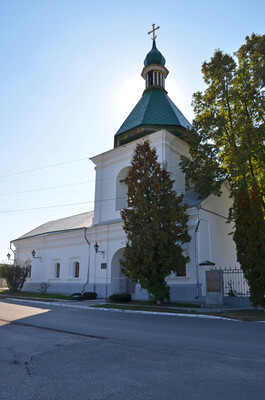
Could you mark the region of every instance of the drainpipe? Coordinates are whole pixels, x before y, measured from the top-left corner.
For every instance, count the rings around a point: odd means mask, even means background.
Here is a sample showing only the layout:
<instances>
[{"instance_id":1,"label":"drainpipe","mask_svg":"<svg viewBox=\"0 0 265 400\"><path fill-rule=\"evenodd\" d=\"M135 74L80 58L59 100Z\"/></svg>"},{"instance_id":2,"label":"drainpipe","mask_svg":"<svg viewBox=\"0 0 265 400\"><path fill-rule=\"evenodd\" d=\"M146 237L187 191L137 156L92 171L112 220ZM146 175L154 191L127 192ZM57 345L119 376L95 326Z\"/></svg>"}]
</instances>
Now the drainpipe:
<instances>
[{"instance_id":1,"label":"drainpipe","mask_svg":"<svg viewBox=\"0 0 265 400\"><path fill-rule=\"evenodd\" d=\"M82 291L82 295L84 293L85 289L86 286L89 281L89 277L90 263L90 243L87 238L86 235L87 229L85 226L84 231L84 237L89 247L88 256L88 263L87 276L87 280L83 287Z\"/></svg>"},{"instance_id":2,"label":"drainpipe","mask_svg":"<svg viewBox=\"0 0 265 400\"><path fill-rule=\"evenodd\" d=\"M15 252L12 248L12 242L10 242L10 250L13 252L14 256L14 265L15 263Z\"/></svg>"},{"instance_id":3,"label":"drainpipe","mask_svg":"<svg viewBox=\"0 0 265 400\"><path fill-rule=\"evenodd\" d=\"M197 207L198 211L198 221L196 226L194 236L195 234L195 255L196 273L196 280L197 282L196 295L195 299L198 299L199 297L199 272L198 255L198 231L200 223L200 207Z\"/></svg>"}]
</instances>

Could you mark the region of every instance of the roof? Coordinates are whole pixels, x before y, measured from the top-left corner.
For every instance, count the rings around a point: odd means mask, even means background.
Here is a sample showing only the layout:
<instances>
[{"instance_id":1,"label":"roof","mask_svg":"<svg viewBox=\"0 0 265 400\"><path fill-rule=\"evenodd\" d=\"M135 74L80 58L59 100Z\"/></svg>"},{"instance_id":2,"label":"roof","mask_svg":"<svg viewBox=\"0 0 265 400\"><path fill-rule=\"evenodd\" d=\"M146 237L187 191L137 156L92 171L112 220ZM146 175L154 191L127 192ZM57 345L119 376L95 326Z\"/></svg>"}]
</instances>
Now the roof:
<instances>
[{"instance_id":1,"label":"roof","mask_svg":"<svg viewBox=\"0 0 265 400\"><path fill-rule=\"evenodd\" d=\"M145 67L150 65L155 64L164 66L166 62L165 58L163 56L159 51L156 46L156 43L154 39L151 51L148 53L144 61L144 65Z\"/></svg>"},{"instance_id":2,"label":"roof","mask_svg":"<svg viewBox=\"0 0 265 400\"><path fill-rule=\"evenodd\" d=\"M16 239L14 240L19 240L32 237L41 235L49 233L57 233L63 231L79 229L84 228L91 226L94 213L93 211L88 212L68 217L60 219L47 222L32 230Z\"/></svg>"},{"instance_id":3,"label":"roof","mask_svg":"<svg viewBox=\"0 0 265 400\"><path fill-rule=\"evenodd\" d=\"M204 198L200 197L199 193L197 192L196 192L194 188L191 188L186 191L182 201L183 204L186 203L190 209L190 207L195 207L202 203L204 200Z\"/></svg>"},{"instance_id":4,"label":"roof","mask_svg":"<svg viewBox=\"0 0 265 400\"><path fill-rule=\"evenodd\" d=\"M158 88L150 88L144 92L143 96L129 115L115 135L115 137L140 125L160 125L165 127L168 126L180 126L184 128L191 128L191 125L188 121L169 97L164 89Z\"/></svg>"}]
</instances>

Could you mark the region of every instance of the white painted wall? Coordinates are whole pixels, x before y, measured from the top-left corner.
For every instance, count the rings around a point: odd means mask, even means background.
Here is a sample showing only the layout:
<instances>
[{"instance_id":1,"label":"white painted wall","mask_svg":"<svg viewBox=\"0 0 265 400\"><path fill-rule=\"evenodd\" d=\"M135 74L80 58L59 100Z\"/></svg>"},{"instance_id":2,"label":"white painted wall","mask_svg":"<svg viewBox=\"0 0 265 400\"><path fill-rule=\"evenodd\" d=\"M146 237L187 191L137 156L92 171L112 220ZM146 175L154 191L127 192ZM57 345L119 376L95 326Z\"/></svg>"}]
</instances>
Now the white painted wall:
<instances>
[{"instance_id":1,"label":"white painted wall","mask_svg":"<svg viewBox=\"0 0 265 400\"><path fill-rule=\"evenodd\" d=\"M27 282L43 282L60 283L63 287L72 284L86 284L87 278L91 289L100 286L100 296L107 296L121 286L117 281L117 254L121 254L126 242L126 237L123 229L117 197L121 197L125 192L124 188L120 183L120 178L123 179L130 164L134 148L143 138L126 145L116 148L92 158L96 170L95 211L93 225L86 230L86 236L91 246L89 246L84 237L85 229L51 234L45 234L37 237L14 241L16 249L16 257L25 260L30 259L32 263L32 278ZM226 222L228 210L232 203L226 186L224 184L222 197L210 196L202 203L200 208L193 207L188 210L189 218L188 224L191 241L184 245L185 253L189 255L191 260L187 266L187 277L170 276L167 280L170 285L180 285L184 286L204 284L204 270L199 267L199 263L207 259L216 263L216 266L222 267L236 264L235 246L229 233L232 229ZM149 139L151 145L156 147L159 162L167 162L167 169L172 173L171 177L175 180L174 187L178 194L185 193L185 177L178 166L181 155L188 156L188 144L163 129L144 138L144 140ZM80 261L80 275L77 279L73 275L73 261ZM55 278L55 265L56 261L61 264L60 278ZM94 246L97 241L100 251L96 254ZM34 248L37 257L42 257L33 259L31 253Z\"/></svg>"},{"instance_id":2,"label":"white painted wall","mask_svg":"<svg viewBox=\"0 0 265 400\"><path fill-rule=\"evenodd\" d=\"M120 211L116 209L117 178L131 162L133 152L136 144L147 139L150 141L151 146L156 147L159 162L166 162L168 170L172 173L172 179L175 180L174 187L178 194L184 193L185 189L185 177L178 167L181 154L188 155L188 145L181 140L165 130L161 130L145 137L144 139L140 139L96 156L91 159L95 165L96 175L95 200L95 205L94 224L115 220L120 218Z\"/></svg>"}]
</instances>

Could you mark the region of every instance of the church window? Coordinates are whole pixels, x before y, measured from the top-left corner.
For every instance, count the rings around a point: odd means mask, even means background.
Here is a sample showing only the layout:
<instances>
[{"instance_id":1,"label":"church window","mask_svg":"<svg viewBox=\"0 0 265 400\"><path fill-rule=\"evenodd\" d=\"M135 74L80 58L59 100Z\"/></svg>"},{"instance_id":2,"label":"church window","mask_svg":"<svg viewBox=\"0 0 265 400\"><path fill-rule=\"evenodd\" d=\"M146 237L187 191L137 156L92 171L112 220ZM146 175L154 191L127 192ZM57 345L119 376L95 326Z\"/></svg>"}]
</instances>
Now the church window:
<instances>
[{"instance_id":1,"label":"church window","mask_svg":"<svg viewBox=\"0 0 265 400\"><path fill-rule=\"evenodd\" d=\"M31 271L32 273L31 268L32 268L31 265L28 265L27 276L28 279L32 278L31 277Z\"/></svg>"},{"instance_id":2,"label":"church window","mask_svg":"<svg viewBox=\"0 0 265 400\"><path fill-rule=\"evenodd\" d=\"M79 278L80 269L80 265L78 261L74 262L74 276L75 278Z\"/></svg>"},{"instance_id":3,"label":"church window","mask_svg":"<svg viewBox=\"0 0 265 400\"><path fill-rule=\"evenodd\" d=\"M177 276L184 277L186 276L186 266L182 267L178 267L177 270Z\"/></svg>"},{"instance_id":4,"label":"church window","mask_svg":"<svg viewBox=\"0 0 265 400\"><path fill-rule=\"evenodd\" d=\"M127 186L125 183L125 179L127 175L129 167L126 167L122 169L118 175L116 181L116 210L120 210L127 207Z\"/></svg>"},{"instance_id":5,"label":"church window","mask_svg":"<svg viewBox=\"0 0 265 400\"><path fill-rule=\"evenodd\" d=\"M56 263L55 266L55 276L56 278L60 278L60 263Z\"/></svg>"}]
</instances>

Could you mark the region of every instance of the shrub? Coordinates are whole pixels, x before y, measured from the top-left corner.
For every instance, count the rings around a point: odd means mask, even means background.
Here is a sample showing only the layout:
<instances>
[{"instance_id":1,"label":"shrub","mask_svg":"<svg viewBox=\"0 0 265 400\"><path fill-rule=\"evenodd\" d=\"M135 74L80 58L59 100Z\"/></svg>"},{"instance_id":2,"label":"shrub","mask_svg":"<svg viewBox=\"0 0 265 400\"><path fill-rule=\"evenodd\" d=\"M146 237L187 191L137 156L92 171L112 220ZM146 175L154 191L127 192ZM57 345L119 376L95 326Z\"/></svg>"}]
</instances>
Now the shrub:
<instances>
[{"instance_id":1,"label":"shrub","mask_svg":"<svg viewBox=\"0 0 265 400\"><path fill-rule=\"evenodd\" d=\"M98 298L97 297L97 293L95 292L84 292L83 294L83 298L89 300Z\"/></svg>"},{"instance_id":2,"label":"shrub","mask_svg":"<svg viewBox=\"0 0 265 400\"><path fill-rule=\"evenodd\" d=\"M112 300L110 301L116 303L123 302L127 302L131 301L131 294L127 293L121 293L119 294L114 294L110 296L109 295L109 300Z\"/></svg>"},{"instance_id":3,"label":"shrub","mask_svg":"<svg viewBox=\"0 0 265 400\"><path fill-rule=\"evenodd\" d=\"M18 260L16 260L14 264L15 265L6 264L2 264L0 267L0 277L6 279L8 288L11 293L16 293L21 291L27 276L29 269L28 262L22 262Z\"/></svg>"},{"instance_id":4,"label":"shrub","mask_svg":"<svg viewBox=\"0 0 265 400\"><path fill-rule=\"evenodd\" d=\"M37 290L41 292L39 293L46 294L49 287L50 287L50 283L48 282L41 282L40 286L41 287Z\"/></svg>"},{"instance_id":5,"label":"shrub","mask_svg":"<svg viewBox=\"0 0 265 400\"><path fill-rule=\"evenodd\" d=\"M83 296L82 293L75 293L71 294L71 296L72 300L83 300Z\"/></svg>"}]
</instances>

